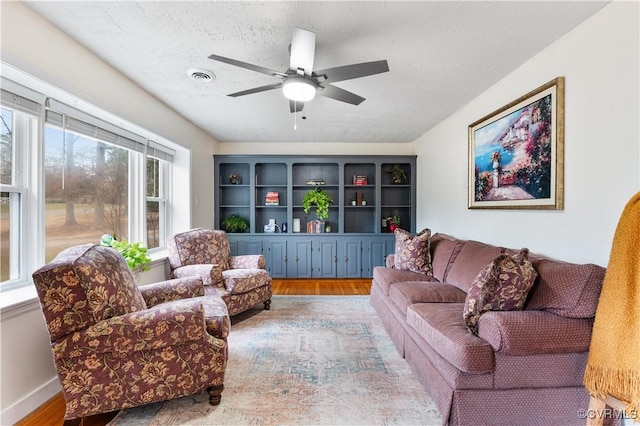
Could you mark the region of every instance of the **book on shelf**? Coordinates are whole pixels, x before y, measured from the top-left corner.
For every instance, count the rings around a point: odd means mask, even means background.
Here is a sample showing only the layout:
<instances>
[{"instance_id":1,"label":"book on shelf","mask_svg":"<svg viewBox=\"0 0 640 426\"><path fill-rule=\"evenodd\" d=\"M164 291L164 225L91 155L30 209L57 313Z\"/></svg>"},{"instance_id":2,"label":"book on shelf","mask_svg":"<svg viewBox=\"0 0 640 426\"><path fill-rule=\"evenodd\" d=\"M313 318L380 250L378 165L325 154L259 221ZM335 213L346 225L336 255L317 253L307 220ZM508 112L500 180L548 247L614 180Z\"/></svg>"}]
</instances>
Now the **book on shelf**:
<instances>
[{"instance_id":1,"label":"book on shelf","mask_svg":"<svg viewBox=\"0 0 640 426\"><path fill-rule=\"evenodd\" d=\"M279 206L279 193L270 191L266 195L265 201L265 205L270 206Z\"/></svg>"},{"instance_id":2,"label":"book on shelf","mask_svg":"<svg viewBox=\"0 0 640 426\"><path fill-rule=\"evenodd\" d=\"M367 176L358 175L354 175L353 178L353 184L359 186L368 185L368 180Z\"/></svg>"}]
</instances>

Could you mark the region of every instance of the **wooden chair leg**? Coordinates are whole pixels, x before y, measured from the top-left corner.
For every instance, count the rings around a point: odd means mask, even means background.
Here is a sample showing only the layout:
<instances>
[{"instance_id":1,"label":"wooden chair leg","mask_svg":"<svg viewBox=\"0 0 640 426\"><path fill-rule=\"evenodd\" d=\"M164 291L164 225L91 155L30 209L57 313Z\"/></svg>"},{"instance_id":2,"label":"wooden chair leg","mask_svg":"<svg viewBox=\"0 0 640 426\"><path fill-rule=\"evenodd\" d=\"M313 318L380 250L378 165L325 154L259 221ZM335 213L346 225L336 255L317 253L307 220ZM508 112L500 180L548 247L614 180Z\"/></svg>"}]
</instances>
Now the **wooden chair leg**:
<instances>
[{"instance_id":1,"label":"wooden chair leg","mask_svg":"<svg viewBox=\"0 0 640 426\"><path fill-rule=\"evenodd\" d=\"M224 388L223 384L218 386L211 386L207 388L207 392L209 393L209 398L210 404L215 406L220 404L221 400L221 394Z\"/></svg>"}]
</instances>

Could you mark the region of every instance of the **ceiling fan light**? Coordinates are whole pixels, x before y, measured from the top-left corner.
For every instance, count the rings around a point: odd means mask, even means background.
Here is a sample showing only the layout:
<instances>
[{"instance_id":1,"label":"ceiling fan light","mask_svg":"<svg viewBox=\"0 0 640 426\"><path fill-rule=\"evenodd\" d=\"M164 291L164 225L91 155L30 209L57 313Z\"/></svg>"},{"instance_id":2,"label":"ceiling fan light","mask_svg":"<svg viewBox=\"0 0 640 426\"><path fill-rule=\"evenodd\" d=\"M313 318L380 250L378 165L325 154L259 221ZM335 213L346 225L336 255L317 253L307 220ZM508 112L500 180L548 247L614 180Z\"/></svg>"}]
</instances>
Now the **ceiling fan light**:
<instances>
[{"instance_id":1,"label":"ceiling fan light","mask_svg":"<svg viewBox=\"0 0 640 426\"><path fill-rule=\"evenodd\" d=\"M311 100L315 97L316 91L316 86L310 82L302 78L291 78L283 83L283 92L285 97L290 100L300 102L306 102Z\"/></svg>"}]
</instances>

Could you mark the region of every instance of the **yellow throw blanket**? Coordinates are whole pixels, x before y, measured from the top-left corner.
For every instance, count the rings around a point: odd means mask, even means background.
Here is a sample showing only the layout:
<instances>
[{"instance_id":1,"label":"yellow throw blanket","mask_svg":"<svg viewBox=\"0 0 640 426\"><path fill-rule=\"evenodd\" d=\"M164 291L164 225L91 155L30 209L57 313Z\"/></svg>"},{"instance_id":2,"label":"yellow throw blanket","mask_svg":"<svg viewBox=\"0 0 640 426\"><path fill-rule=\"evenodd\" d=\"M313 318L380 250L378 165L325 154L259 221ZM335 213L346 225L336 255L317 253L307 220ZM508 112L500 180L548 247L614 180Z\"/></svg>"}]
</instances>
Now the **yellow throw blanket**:
<instances>
[{"instance_id":1,"label":"yellow throw blanket","mask_svg":"<svg viewBox=\"0 0 640 426\"><path fill-rule=\"evenodd\" d=\"M587 365L584 378L584 384L590 394L599 398L603 398L610 395L627 403L628 415L638 421L640 410L640 191L626 205L615 232L609 262L597 308Z\"/></svg>"}]
</instances>

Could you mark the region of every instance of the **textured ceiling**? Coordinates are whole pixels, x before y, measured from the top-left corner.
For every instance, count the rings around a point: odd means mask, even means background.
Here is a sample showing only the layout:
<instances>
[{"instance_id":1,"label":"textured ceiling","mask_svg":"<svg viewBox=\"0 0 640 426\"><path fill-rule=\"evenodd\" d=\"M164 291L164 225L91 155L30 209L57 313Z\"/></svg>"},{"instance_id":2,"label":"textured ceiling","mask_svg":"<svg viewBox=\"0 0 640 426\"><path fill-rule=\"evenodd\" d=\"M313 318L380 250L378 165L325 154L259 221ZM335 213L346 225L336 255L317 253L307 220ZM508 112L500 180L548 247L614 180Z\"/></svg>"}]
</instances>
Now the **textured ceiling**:
<instances>
[{"instance_id":1,"label":"textured ceiling","mask_svg":"<svg viewBox=\"0 0 640 426\"><path fill-rule=\"evenodd\" d=\"M31 8L182 115L221 142L411 142L603 7L607 3L590 1L544 2L500 1L391 2L335 1L290 2L98 1L26 1ZM288 69L288 52L292 31L295 26L316 32L315 69L386 59L389 64L390 72L334 84L366 98L358 107L319 96L306 104L304 114L297 114L297 131L287 102L279 89L231 99L227 94L280 81L276 78L207 59L213 53L280 71ZM209 83L196 83L186 75L189 68L203 68L213 71L217 78ZM524 83L523 90L534 89Z\"/></svg>"}]
</instances>

